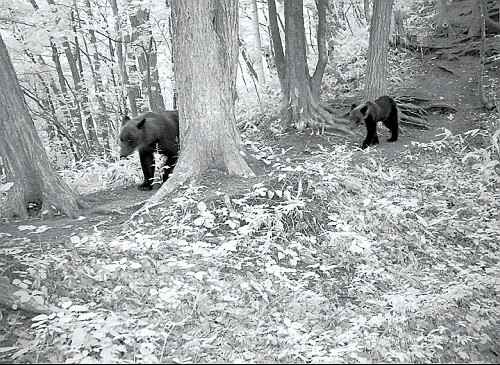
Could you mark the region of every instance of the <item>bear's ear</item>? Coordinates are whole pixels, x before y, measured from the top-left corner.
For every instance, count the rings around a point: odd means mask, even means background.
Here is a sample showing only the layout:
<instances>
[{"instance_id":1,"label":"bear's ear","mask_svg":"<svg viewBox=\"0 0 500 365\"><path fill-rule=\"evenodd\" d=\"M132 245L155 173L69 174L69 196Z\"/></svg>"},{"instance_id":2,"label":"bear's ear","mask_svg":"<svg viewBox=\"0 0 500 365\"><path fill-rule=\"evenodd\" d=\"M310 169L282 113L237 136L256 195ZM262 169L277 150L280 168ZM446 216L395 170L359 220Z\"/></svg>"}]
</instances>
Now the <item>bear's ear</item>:
<instances>
[{"instance_id":1,"label":"bear's ear","mask_svg":"<svg viewBox=\"0 0 500 365\"><path fill-rule=\"evenodd\" d=\"M368 105L363 106L360 110L360 112L363 116L367 117L366 116L368 112Z\"/></svg>"},{"instance_id":2,"label":"bear's ear","mask_svg":"<svg viewBox=\"0 0 500 365\"><path fill-rule=\"evenodd\" d=\"M122 119L122 126L126 124L130 119L128 116L124 116Z\"/></svg>"},{"instance_id":3,"label":"bear's ear","mask_svg":"<svg viewBox=\"0 0 500 365\"><path fill-rule=\"evenodd\" d=\"M139 129L142 129L143 128L146 121L146 118L144 118L135 126Z\"/></svg>"},{"instance_id":4,"label":"bear's ear","mask_svg":"<svg viewBox=\"0 0 500 365\"><path fill-rule=\"evenodd\" d=\"M357 105L353 103L351 106L351 110L355 109L357 106Z\"/></svg>"}]
</instances>

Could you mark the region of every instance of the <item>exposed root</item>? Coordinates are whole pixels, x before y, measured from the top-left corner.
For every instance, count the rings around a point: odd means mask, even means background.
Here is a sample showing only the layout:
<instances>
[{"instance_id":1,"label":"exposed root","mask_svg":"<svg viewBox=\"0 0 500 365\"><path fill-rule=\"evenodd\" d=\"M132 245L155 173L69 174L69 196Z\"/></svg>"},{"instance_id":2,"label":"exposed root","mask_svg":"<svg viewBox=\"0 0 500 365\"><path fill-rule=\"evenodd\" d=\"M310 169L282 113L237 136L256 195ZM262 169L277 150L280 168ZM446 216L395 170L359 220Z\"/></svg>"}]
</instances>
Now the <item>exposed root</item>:
<instances>
[{"instance_id":1,"label":"exposed root","mask_svg":"<svg viewBox=\"0 0 500 365\"><path fill-rule=\"evenodd\" d=\"M429 98L411 95L404 95L395 97L396 102L398 105L401 124L426 129L430 129L425 116L431 111L439 110L441 112L456 112L456 108L451 105L444 103L436 103Z\"/></svg>"}]
</instances>

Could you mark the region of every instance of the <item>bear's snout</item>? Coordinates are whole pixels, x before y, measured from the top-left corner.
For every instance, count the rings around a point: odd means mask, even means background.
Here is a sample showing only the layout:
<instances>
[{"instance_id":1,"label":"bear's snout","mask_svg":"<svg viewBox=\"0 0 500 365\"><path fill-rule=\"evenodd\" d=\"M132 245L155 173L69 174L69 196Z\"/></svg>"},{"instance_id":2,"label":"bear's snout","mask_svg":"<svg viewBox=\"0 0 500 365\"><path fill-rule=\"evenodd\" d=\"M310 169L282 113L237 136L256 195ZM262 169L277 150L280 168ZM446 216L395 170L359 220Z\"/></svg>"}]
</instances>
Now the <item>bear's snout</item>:
<instances>
[{"instance_id":1,"label":"bear's snout","mask_svg":"<svg viewBox=\"0 0 500 365\"><path fill-rule=\"evenodd\" d=\"M125 158L129 156L134 150L133 148L127 148L127 146L123 146L123 144L120 149L120 158Z\"/></svg>"}]
</instances>

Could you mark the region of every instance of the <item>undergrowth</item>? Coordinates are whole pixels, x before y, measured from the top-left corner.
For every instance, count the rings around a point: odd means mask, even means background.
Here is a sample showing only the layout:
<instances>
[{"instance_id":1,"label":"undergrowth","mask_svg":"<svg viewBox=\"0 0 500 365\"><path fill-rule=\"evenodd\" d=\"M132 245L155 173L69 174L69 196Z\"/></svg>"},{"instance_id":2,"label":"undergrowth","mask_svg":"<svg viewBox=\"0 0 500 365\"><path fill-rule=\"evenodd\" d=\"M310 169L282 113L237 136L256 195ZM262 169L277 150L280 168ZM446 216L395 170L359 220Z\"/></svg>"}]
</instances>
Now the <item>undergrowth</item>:
<instances>
[{"instance_id":1,"label":"undergrowth","mask_svg":"<svg viewBox=\"0 0 500 365\"><path fill-rule=\"evenodd\" d=\"M43 287L29 295L54 304L55 314L35 316L30 332L23 337L27 346L10 357L13 361L31 351L53 362L450 362L488 362L498 357L500 274L498 238L500 194L498 132L490 137L491 143L483 150L467 148L467 139L480 131L455 136L445 130L441 141L428 143L414 143L395 160L388 161L377 149L353 151L344 146L323 147L298 160L290 159L291 150L274 151L260 142L252 142L255 156L273 167L266 180L255 184L249 191L231 194L220 190L206 200L206 186L188 185L170 202L128 222L120 236L96 230L91 236L73 236L66 247L48 248L28 257L13 251L30 269L23 278L32 282L45 278L58 285L58 290Z\"/></svg>"}]
</instances>

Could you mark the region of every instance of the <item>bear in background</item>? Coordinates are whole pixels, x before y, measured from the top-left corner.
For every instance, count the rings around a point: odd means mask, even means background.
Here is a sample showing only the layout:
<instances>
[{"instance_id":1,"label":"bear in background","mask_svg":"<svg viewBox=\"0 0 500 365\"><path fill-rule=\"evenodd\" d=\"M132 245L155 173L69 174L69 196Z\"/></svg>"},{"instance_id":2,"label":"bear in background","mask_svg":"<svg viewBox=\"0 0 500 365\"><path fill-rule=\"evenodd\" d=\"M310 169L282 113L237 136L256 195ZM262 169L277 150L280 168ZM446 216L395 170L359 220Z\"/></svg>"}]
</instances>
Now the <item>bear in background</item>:
<instances>
[{"instance_id":1,"label":"bear in background","mask_svg":"<svg viewBox=\"0 0 500 365\"><path fill-rule=\"evenodd\" d=\"M139 152L140 162L144 177L144 182L138 186L139 190L148 190L152 189L152 183L154 175L155 166L154 161L154 152L157 151L166 157L169 167L164 171L163 178L164 183L173 170L177 161L179 149L179 115L177 110L173 111L153 112L149 111L132 118L125 116L122 121L122 129L119 136L120 152L120 157L126 157L136 150Z\"/></svg>"},{"instance_id":2,"label":"bear in background","mask_svg":"<svg viewBox=\"0 0 500 365\"><path fill-rule=\"evenodd\" d=\"M366 137L362 144L362 149L366 149L369 145L375 145L379 144L379 141L377 133L377 122L381 122L391 131L392 135L387 141L392 142L397 141L398 137L398 112L396 103L390 96L382 96L373 101L368 101L358 106L356 104L352 104L350 113L349 114L350 126L352 130L364 121L367 131Z\"/></svg>"}]
</instances>

